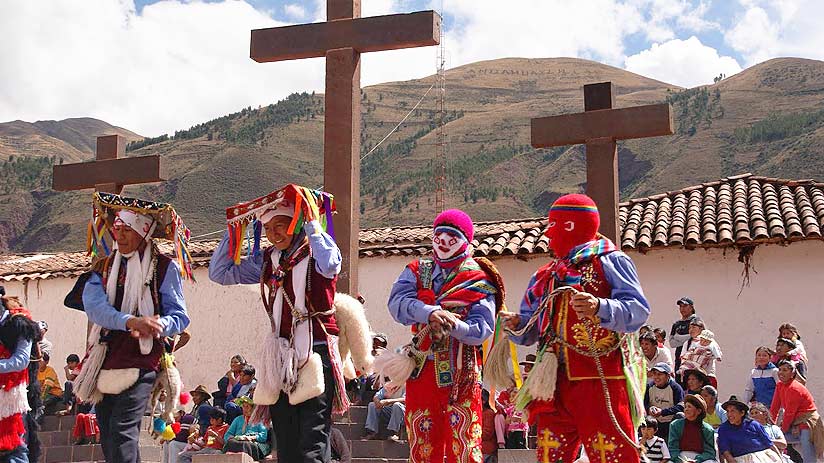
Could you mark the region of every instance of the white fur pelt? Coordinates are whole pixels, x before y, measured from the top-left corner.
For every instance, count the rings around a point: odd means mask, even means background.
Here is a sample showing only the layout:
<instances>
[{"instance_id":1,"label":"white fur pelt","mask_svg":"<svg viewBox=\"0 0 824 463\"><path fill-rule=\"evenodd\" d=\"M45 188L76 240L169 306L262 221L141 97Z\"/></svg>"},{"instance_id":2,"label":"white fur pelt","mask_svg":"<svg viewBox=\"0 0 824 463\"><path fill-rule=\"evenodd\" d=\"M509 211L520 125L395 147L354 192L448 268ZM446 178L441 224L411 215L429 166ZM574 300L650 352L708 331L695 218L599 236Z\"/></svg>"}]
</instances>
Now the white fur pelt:
<instances>
[{"instance_id":1,"label":"white fur pelt","mask_svg":"<svg viewBox=\"0 0 824 463\"><path fill-rule=\"evenodd\" d=\"M416 366L415 359L409 355L406 346L393 352L387 350L382 353L375 359L374 366L375 371L379 379L379 384L384 384L384 378L390 378L386 385L392 388L405 385L406 382L410 377Z\"/></svg>"},{"instance_id":2,"label":"white fur pelt","mask_svg":"<svg viewBox=\"0 0 824 463\"><path fill-rule=\"evenodd\" d=\"M179 406L179 400L182 389L182 380L178 369L172 364L162 367L158 373L154 384L150 401L150 408L153 414L162 391L166 391L166 397L164 403L163 413L160 417L167 423L174 423L174 414Z\"/></svg>"},{"instance_id":3,"label":"white fur pelt","mask_svg":"<svg viewBox=\"0 0 824 463\"><path fill-rule=\"evenodd\" d=\"M257 384L253 398L255 405L272 405L277 402L282 388L282 372L276 367L278 359L280 355L280 345L279 338L274 332L270 331L267 334L261 347L259 370L257 377Z\"/></svg>"},{"instance_id":4,"label":"white fur pelt","mask_svg":"<svg viewBox=\"0 0 824 463\"><path fill-rule=\"evenodd\" d=\"M372 349L371 331L365 313L363 305L356 299L347 294L337 292L334 299L335 316L339 331L339 350L344 366L344 376L348 379L354 379L356 369L362 374L370 374L373 370L374 358L371 353Z\"/></svg>"}]
</instances>

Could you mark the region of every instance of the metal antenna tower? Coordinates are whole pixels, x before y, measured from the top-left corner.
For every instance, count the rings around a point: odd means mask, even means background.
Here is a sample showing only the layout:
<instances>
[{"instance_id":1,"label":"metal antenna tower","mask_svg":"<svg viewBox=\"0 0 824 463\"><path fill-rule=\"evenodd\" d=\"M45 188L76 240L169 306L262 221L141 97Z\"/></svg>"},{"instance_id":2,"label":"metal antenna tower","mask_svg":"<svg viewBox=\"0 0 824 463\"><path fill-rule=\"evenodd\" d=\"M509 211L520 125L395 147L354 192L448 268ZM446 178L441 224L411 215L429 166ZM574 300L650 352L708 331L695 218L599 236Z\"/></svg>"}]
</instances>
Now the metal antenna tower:
<instances>
[{"instance_id":1,"label":"metal antenna tower","mask_svg":"<svg viewBox=\"0 0 824 463\"><path fill-rule=\"evenodd\" d=\"M446 61L445 50L445 38L442 34L437 56L436 92L437 104L437 121L436 144L435 158L433 164L433 172L435 179L436 190L435 201L436 213L442 212L445 208L446 178L446 147L447 143L445 126L447 117L445 105L445 89L446 85L445 66Z\"/></svg>"}]
</instances>

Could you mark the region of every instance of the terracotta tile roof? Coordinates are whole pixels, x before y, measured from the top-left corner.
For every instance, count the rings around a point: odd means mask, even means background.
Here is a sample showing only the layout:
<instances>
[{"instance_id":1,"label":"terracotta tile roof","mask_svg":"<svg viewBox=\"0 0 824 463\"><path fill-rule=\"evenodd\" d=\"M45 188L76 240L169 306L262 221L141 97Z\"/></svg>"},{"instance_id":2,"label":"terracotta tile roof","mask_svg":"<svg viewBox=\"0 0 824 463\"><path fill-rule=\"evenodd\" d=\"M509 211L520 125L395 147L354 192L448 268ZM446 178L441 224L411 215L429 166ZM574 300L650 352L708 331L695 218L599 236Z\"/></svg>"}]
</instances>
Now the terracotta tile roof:
<instances>
[{"instance_id":1,"label":"terracotta tile roof","mask_svg":"<svg viewBox=\"0 0 824 463\"><path fill-rule=\"evenodd\" d=\"M788 180L744 174L619 204L619 216L622 233L621 245L624 250L644 251L657 248L678 247L692 248L741 246L769 242L787 243L800 240L821 239L824 232L824 184L808 180ZM477 223L474 243L476 255L492 257L548 253L548 240L542 235L547 221L541 217L513 220ZM8 281L78 276L87 268L90 259L82 252L0 256L0 280ZM360 232L360 257L419 256L428 253L431 228L427 226L369 228ZM206 266L218 240L190 242L190 250L196 267ZM172 253L171 244L161 243L161 251Z\"/></svg>"}]
</instances>

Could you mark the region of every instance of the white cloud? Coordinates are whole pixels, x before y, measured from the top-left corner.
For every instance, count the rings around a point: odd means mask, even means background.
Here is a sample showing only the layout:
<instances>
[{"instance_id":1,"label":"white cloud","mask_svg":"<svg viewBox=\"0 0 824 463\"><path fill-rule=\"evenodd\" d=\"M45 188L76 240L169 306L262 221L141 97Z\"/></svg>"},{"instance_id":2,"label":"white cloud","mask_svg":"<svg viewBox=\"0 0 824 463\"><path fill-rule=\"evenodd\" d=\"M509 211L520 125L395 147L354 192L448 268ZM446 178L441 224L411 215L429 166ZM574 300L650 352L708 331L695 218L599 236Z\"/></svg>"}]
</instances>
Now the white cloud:
<instances>
[{"instance_id":1,"label":"white cloud","mask_svg":"<svg viewBox=\"0 0 824 463\"><path fill-rule=\"evenodd\" d=\"M284 12L288 18L299 20L305 18L307 13L305 8L298 4L285 4L284 7Z\"/></svg>"},{"instance_id":2,"label":"white cloud","mask_svg":"<svg viewBox=\"0 0 824 463\"><path fill-rule=\"evenodd\" d=\"M745 11L734 20L732 28L725 33L725 41L744 57L747 65L752 65L774 57L787 56L797 56L816 59L824 59L824 30L821 26L821 18L824 18L824 2L819 0L739 0Z\"/></svg>"},{"instance_id":3,"label":"white cloud","mask_svg":"<svg viewBox=\"0 0 824 463\"><path fill-rule=\"evenodd\" d=\"M722 73L729 76L741 71L741 67L734 58L727 56L720 56L716 50L703 44L697 37L693 36L686 40L674 39L661 44L654 44L648 49L626 58L625 63L625 69L652 78L684 87L691 87L711 83L713 78Z\"/></svg>"}]
</instances>

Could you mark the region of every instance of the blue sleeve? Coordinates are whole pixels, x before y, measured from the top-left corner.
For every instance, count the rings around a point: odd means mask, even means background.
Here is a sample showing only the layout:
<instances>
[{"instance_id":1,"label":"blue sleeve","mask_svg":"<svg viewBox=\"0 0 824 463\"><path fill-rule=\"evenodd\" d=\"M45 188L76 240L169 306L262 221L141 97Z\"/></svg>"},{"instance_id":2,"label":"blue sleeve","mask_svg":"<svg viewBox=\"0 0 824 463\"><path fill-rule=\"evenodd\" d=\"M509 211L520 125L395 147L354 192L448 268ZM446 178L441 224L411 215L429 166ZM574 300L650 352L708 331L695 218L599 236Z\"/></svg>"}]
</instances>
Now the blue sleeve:
<instances>
[{"instance_id":1,"label":"blue sleeve","mask_svg":"<svg viewBox=\"0 0 824 463\"><path fill-rule=\"evenodd\" d=\"M23 371L29 366L30 358L30 354L32 346L32 341L27 339L19 339L16 348L10 357L5 359L0 360L0 373L6 373Z\"/></svg>"},{"instance_id":2,"label":"blue sleeve","mask_svg":"<svg viewBox=\"0 0 824 463\"><path fill-rule=\"evenodd\" d=\"M495 321L495 296L491 295L472 305L464 321L458 320L450 335L462 343L469 345L480 345L492 334Z\"/></svg>"},{"instance_id":3,"label":"blue sleeve","mask_svg":"<svg viewBox=\"0 0 824 463\"><path fill-rule=\"evenodd\" d=\"M724 451L731 451L731 446L729 438L729 430L725 423L722 423L718 430L718 434L717 441L718 451L719 455L723 455Z\"/></svg>"},{"instance_id":4,"label":"blue sleeve","mask_svg":"<svg viewBox=\"0 0 824 463\"><path fill-rule=\"evenodd\" d=\"M178 264L173 259L169 264L164 279L159 289L162 299L161 316L159 321L163 327L162 336L171 337L184 331L188 326L190 322L183 294L182 281Z\"/></svg>"},{"instance_id":5,"label":"blue sleeve","mask_svg":"<svg viewBox=\"0 0 824 463\"><path fill-rule=\"evenodd\" d=\"M674 405L662 410L661 415L666 416L673 415L680 412L683 412L683 397L684 395L683 390L678 384L671 380L670 381L670 387L672 391Z\"/></svg>"},{"instance_id":6,"label":"blue sleeve","mask_svg":"<svg viewBox=\"0 0 824 463\"><path fill-rule=\"evenodd\" d=\"M765 448L770 448L774 445L772 439L764 427L759 423L753 420L750 421L750 426L756 436L756 440Z\"/></svg>"},{"instance_id":7,"label":"blue sleeve","mask_svg":"<svg viewBox=\"0 0 824 463\"><path fill-rule=\"evenodd\" d=\"M263 261L263 253L241 257L240 265L236 265L232 259L228 254L229 250L229 235L227 230L218 246L212 254L208 270L210 280L221 285L250 284L254 284L259 283Z\"/></svg>"},{"instance_id":8,"label":"blue sleeve","mask_svg":"<svg viewBox=\"0 0 824 463\"><path fill-rule=\"evenodd\" d=\"M428 323L429 317L432 312L439 309L439 306L426 304L418 299L417 290L417 278L407 266L403 271L391 288L388 304L389 311L393 318L399 323L406 325L412 325L416 323Z\"/></svg>"},{"instance_id":9,"label":"blue sleeve","mask_svg":"<svg viewBox=\"0 0 824 463\"><path fill-rule=\"evenodd\" d=\"M539 306L541 302L539 298L535 297L531 289L536 284L536 274L533 274L527 286L526 291L519 308L520 320L519 329L523 328ZM539 335L537 326L533 325L530 329L521 336L509 336L514 343L527 346L536 343Z\"/></svg>"},{"instance_id":10,"label":"blue sleeve","mask_svg":"<svg viewBox=\"0 0 824 463\"><path fill-rule=\"evenodd\" d=\"M375 394L375 398L378 400L383 400L385 397L385 390L386 389L382 388Z\"/></svg>"},{"instance_id":11,"label":"blue sleeve","mask_svg":"<svg viewBox=\"0 0 824 463\"><path fill-rule=\"evenodd\" d=\"M600 258L605 276L612 289L610 299L601 298L597 314L601 320L601 326L610 330L627 333L637 331L642 325L646 323L650 313L650 307L643 293L634 264L628 256L622 252L613 252Z\"/></svg>"},{"instance_id":12,"label":"blue sleeve","mask_svg":"<svg viewBox=\"0 0 824 463\"><path fill-rule=\"evenodd\" d=\"M646 387L643 401L644 405L644 408L647 413L649 413L649 409L650 405L649 400L649 392L651 387L654 387L654 384L650 383L648 383Z\"/></svg>"},{"instance_id":13,"label":"blue sleeve","mask_svg":"<svg viewBox=\"0 0 824 463\"><path fill-rule=\"evenodd\" d=\"M127 331L126 322L133 316L121 312L110 304L107 296L103 287L101 275L93 271L84 288L82 297L84 309L88 318L91 322L109 330Z\"/></svg>"},{"instance_id":14,"label":"blue sleeve","mask_svg":"<svg viewBox=\"0 0 824 463\"><path fill-rule=\"evenodd\" d=\"M256 432L256 441L260 443L266 443L268 440L268 429L261 424L257 424L255 427L254 432Z\"/></svg>"},{"instance_id":15,"label":"blue sleeve","mask_svg":"<svg viewBox=\"0 0 824 463\"><path fill-rule=\"evenodd\" d=\"M224 435L224 442L228 441L231 438L235 436L239 433L242 428L243 422L243 416L239 416L234 419Z\"/></svg>"},{"instance_id":16,"label":"blue sleeve","mask_svg":"<svg viewBox=\"0 0 824 463\"><path fill-rule=\"evenodd\" d=\"M322 231L321 224L317 221L313 221L308 223L304 226L315 263L315 270L327 279L332 279L340 272L342 260L340 249L330 235Z\"/></svg>"}]
</instances>

